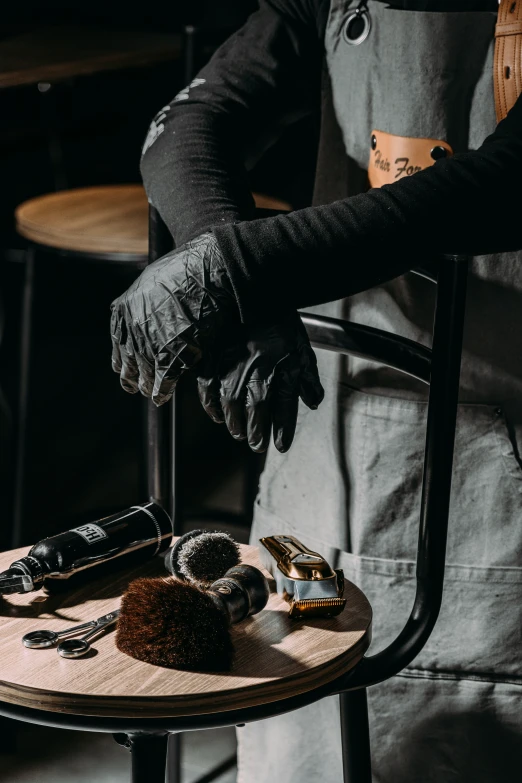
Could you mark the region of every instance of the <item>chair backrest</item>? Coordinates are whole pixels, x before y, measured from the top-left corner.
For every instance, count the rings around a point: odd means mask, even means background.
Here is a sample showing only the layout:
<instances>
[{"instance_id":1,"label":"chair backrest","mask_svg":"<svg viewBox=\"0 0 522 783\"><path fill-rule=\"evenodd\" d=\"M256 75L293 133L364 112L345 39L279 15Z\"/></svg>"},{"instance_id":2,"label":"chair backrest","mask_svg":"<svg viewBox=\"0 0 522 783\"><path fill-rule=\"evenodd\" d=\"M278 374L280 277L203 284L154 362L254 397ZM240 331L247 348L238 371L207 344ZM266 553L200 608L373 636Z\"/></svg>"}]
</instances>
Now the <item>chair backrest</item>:
<instances>
[{"instance_id":1,"label":"chair backrest","mask_svg":"<svg viewBox=\"0 0 522 783\"><path fill-rule=\"evenodd\" d=\"M388 679L409 664L424 646L437 620L442 600L450 496L468 267L467 256L451 255L441 257L436 279L420 268L416 272L432 280L438 287L431 349L397 335L362 325L317 315L301 314L312 344L319 348L362 357L387 365L419 379L429 385L429 393L416 574L416 593L411 613L402 631L390 645L378 654L364 658L345 678L346 689L360 688ZM174 395L171 423L168 405L158 409L150 403L148 419L148 484L150 496L171 510L175 535L179 533L179 496L177 492L177 430L178 406ZM149 229L149 263L153 262L172 248L172 240L156 210L151 206Z\"/></svg>"},{"instance_id":2,"label":"chair backrest","mask_svg":"<svg viewBox=\"0 0 522 783\"><path fill-rule=\"evenodd\" d=\"M436 282L437 296L431 349L397 335L362 325L316 315L303 314L302 318L312 343L316 347L374 360L429 383L429 394L416 573L416 593L411 613L403 629L392 643L378 654L364 658L359 665L346 676L343 689L353 689L371 685L389 678L407 666L418 654L431 634L439 613L442 599L456 420L468 267L468 257L455 255L441 257Z\"/></svg>"}]
</instances>

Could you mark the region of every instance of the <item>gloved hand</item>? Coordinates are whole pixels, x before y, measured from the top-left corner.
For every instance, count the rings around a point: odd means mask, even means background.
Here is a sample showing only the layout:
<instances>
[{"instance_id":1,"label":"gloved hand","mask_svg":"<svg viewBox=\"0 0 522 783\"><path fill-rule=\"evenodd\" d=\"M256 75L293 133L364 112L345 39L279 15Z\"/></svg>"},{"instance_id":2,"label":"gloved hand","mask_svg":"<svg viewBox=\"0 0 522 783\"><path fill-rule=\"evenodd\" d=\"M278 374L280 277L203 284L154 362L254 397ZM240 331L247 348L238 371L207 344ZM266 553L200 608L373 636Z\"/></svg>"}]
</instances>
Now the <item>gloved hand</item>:
<instances>
[{"instance_id":1,"label":"gloved hand","mask_svg":"<svg viewBox=\"0 0 522 783\"><path fill-rule=\"evenodd\" d=\"M171 398L177 380L183 372L197 363L202 356L210 353L222 327L235 321L239 324L239 312L218 244L213 234L209 233L200 236L148 266L126 292L112 303L111 327L113 371L119 373L122 387L130 393L141 392L159 406Z\"/></svg>"},{"instance_id":2,"label":"gloved hand","mask_svg":"<svg viewBox=\"0 0 522 783\"><path fill-rule=\"evenodd\" d=\"M215 354L198 375L199 396L205 410L215 422L225 422L232 436L240 441L247 438L250 446L255 452L264 452L268 448L272 428L276 449L285 453L290 447L294 437L297 419L299 396L310 409L316 409L323 399L324 391L319 379L316 357L312 349L304 326L298 314L294 313L284 321L272 326L244 327L234 330L234 336L219 356Z\"/></svg>"}]
</instances>

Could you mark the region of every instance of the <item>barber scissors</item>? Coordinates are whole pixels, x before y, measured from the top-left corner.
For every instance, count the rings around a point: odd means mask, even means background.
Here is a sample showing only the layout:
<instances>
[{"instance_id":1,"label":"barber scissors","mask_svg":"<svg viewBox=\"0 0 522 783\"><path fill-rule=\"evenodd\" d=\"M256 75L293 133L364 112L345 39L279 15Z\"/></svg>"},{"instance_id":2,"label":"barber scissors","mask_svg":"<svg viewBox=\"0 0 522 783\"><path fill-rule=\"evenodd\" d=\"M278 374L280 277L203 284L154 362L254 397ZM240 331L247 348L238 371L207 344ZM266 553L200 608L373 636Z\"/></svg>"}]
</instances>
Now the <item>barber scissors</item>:
<instances>
[{"instance_id":1,"label":"barber scissors","mask_svg":"<svg viewBox=\"0 0 522 783\"><path fill-rule=\"evenodd\" d=\"M59 642L57 649L58 654L65 658L76 658L87 654L92 647L88 640L117 622L121 610L116 610L99 618L70 628L59 632L55 632L48 630L37 630L23 635L22 642L28 649L49 648ZM62 642L58 641L63 637L72 635L87 629L92 629L82 637L77 639L66 639Z\"/></svg>"}]
</instances>

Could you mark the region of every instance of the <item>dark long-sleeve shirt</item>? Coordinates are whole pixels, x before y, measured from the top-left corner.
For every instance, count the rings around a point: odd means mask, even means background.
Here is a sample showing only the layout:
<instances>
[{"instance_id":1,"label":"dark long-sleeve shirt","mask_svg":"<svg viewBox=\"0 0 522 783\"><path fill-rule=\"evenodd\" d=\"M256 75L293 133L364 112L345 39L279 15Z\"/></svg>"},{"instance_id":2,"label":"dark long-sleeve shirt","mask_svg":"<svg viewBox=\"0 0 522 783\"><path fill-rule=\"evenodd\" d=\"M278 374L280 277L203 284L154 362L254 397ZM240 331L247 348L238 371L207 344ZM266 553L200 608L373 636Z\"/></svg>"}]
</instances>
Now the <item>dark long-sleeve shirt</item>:
<instances>
[{"instance_id":1,"label":"dark long-sleeve shirt","mask_svg":"<svg viewBox=\"0 0 522 783\"><path fill-rule=\"evenodd\" d=\"M522 165L522 99L478 150L456 154L415 175L357 196L266 220L251 220L253 206L245 172L287 125L319 109L324 34L329 4L326 0L265 0L246 25L221 48L193 82L157 118L145 146L141 169L149 196L170 228L177 244L212 228L221 246L244 321L255 321L268 306L275 312L341 298L399 275L424 260L427 245L433 251L494 252L522 248L522 231L518 214L518 194ZM464 8L489 9L492 0L460 0ZM446 0L402 0L402 4L422 3L423 8L433 10Z\"/></svg>"}]
</instances>

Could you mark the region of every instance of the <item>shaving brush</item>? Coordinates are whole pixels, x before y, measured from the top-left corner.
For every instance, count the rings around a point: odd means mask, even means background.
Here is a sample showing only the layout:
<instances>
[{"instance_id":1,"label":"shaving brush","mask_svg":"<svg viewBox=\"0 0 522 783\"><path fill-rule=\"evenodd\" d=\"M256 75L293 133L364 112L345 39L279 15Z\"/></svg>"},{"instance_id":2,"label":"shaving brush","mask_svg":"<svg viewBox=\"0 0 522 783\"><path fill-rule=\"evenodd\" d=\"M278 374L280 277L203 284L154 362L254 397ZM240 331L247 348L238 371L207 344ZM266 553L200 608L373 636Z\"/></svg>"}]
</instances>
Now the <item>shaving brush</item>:
<instances>
[{"instance_id":1,"label":"shaving brush","mask_svg":"<svg viewBox=\"0 0 522 783\"><path fill-rule=\"evenodd\" d=\"M231 568L239 564L240 560L240 547L228 533L200 530L193 530L180 537L168 552L165 558L165 567L169 573L181 580L191 582L202 589L207 589L215 581Z\"/></svg>"},{"instance_id":2,"label":"shaving brush","mask_svg":"<svg viewBox=\"0 0 522 783\"><path fill-rule=\"evenodd\" d=\"M122 599L115 643L119 650L139 660L162 667L203 671L221 671L230 669L233 657L233 646L230 635L230 625L262 610L268 601L269 591L267 580L259 569L243 563L228 570L223 577L213 582L206 592L193 584L173 578L141 578L131 583Z\"/></svg>"}]
</instances>

